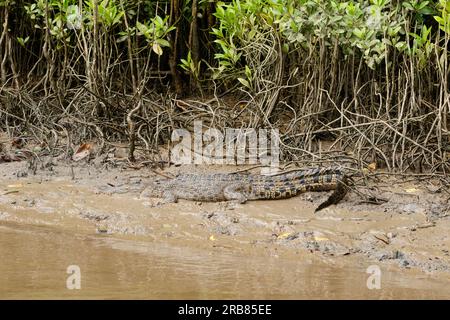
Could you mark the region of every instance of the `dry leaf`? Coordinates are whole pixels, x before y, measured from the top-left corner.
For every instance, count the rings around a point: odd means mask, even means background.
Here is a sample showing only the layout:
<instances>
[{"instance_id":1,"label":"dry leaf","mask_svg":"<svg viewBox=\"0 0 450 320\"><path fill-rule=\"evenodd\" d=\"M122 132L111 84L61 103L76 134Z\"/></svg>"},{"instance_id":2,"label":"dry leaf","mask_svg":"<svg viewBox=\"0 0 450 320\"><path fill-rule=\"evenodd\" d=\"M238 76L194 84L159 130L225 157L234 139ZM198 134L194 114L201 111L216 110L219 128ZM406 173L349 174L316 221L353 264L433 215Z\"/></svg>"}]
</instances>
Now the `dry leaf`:
<instances>
[{"instance_id":1,"label":"dry leaf","mask_svg":"<svg viewBox=\"0 0 450 320\"><path fill-rule=\"evenodd\" d=\"M21 188L24 186L21 184L10 184L12 185L7 185L8 188Z\"/></svg>"},{"instance_id":2,"label":"dry leaf","mask_svg":"<svg viewBox=\"0 0 450 320\"><path fill-rule=\"evenodd\" d=\"M289 232L285 232L280 234L277 236L277 239L285 239L291 235L293 233Z\"/></svg>"},{"instance_id":3,"label":"dry leaf","mask_svg":"<svg viewBox=\"0 0 450 320\"><path fill-rule=\"evenodd\" d=\"M317 241L328 241L329 239L325 237L314 237L314 240Z\"/></svg>"},{"instance_id":4,"label":"dry leaf","mask_svg":"<svg viewBox=\"0 0 450 320\"><path fill-rule=\"evenodd\" d=\"M368 170L370 170L372 172L376 170L377 168L377 166L375 162L372 163L371 163L367 166Z\"/></svg>"},{"instance_id":5,"label":"dry leaf","mask_svg":"<svg viewBox=\"0 0 450 320\"><path fill-rule=\"evenodd\" d=\"M89 156L92 150L92 145L87 143L85 143L81 145L80 146L72 157L73 161L79 161Z\"/></svg>"},{"instance_id":6,"label":"dry leaf","mask_svg":"<svg viewBox=\"0 0 450 320\"><path fill-rule=\"evenodd\" d=\"M152 48L154 52L160 56L163 54L163 51L161 47L158 43L153 43Z\"/></svg>"}]
</instances>

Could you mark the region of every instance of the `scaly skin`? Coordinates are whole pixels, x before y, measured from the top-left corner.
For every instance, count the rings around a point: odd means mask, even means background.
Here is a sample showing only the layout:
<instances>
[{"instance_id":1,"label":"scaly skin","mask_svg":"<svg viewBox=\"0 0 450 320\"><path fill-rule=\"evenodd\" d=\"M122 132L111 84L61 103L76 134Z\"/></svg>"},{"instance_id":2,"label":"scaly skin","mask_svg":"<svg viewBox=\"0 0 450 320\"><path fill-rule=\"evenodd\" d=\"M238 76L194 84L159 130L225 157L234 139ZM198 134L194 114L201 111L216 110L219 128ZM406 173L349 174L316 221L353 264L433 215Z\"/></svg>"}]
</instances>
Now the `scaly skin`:
<instances>
[{"instance_id":1,"label":"scaly skin","mask_svg":"<svg viewBox=\"0 0 450 320\"><path fill-rule=\"evenodd\" d=\"M335 190L328 200L319 206L316 211L320 210L332 204L338 203L347 194L347 178L339 169L333 168L299 170L273 176L268 176L249 174L229 174L225 173L203 174L181 174L172 179L163 179L157 180L147 187L144 192L146 196L164 198L166 202L176 202L179 198L189 200L211 202L235 200L243 204L248 200L272 200L289 198L305 192Z\"/></svg>"}]
</instances>

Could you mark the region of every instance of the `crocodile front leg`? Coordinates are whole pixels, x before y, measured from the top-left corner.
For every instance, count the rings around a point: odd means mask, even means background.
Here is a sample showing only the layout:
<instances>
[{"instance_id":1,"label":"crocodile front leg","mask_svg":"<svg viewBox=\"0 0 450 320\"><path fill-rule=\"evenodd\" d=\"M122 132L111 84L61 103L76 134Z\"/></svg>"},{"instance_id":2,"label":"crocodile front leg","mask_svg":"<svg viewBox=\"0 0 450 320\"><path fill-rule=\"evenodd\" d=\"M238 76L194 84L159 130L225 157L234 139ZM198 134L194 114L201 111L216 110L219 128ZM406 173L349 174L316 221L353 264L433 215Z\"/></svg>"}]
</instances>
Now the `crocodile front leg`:
<instances>
[{"instance_id":1,"label":"crocodile front leg","mask_svg":"<svg viewBox=\"0 0 450 320\"><path fill-rule=\"evenodd\" d=\"M176 203L178 202L178 198L174 192L170 191L165 191L163 194L163 201L166 203Z\"/></svg>"},{"instance_id":2,"label":"crocodile front leg","mask_svg":"<svg viewBox=\"0 0 450 320\"><path fill-rule=\"evenodd\" d=\"M141 193L139 197L140 199L153 198L158 198L162 199L162 203L174 203L178 202L178 198L180 198L171 190L167 190L163 191L159 190L156 190L152 187L146 187Z\"/></svg>"}]
</instances>

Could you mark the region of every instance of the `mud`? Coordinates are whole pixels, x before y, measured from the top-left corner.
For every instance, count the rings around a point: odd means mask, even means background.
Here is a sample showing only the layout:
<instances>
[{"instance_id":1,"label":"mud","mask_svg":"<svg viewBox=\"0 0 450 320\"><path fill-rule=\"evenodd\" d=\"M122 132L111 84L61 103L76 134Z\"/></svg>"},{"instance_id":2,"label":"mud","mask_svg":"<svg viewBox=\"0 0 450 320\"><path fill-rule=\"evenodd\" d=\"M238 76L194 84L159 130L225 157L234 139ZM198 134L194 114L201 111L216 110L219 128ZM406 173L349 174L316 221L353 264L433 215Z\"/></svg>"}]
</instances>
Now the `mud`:
<instances>
[{"instance_id":1,"label":"mud","mask_svg":"<svg viewBox=\"0 0 450 320\"><path fill-rule=\"evenodd\" d=\"M75 164L49 159L44 166L32 173L26 161L0 164L0 298L277 298L450 298L450 227L448 190L436 179L409 180L399 177L386 177L357 190L389 200L378 205L364 203L358 193L352 192L339 204L314 214L315 207L327 198L329 193L306 193L291 199L272 201L252 201L245 204L188 202L181 200L175 204L163 204L161 200L142 197L141 192L156 175L146 168L138 170L98 163ZM83 273L82 290L67 290L65 286L68 265L79 265ZM373 264L381 269L381 290L368 290L366 269ZM198 168L176 167L166 170L165 174L198 171Z\"/></svg>"}]
</instances>

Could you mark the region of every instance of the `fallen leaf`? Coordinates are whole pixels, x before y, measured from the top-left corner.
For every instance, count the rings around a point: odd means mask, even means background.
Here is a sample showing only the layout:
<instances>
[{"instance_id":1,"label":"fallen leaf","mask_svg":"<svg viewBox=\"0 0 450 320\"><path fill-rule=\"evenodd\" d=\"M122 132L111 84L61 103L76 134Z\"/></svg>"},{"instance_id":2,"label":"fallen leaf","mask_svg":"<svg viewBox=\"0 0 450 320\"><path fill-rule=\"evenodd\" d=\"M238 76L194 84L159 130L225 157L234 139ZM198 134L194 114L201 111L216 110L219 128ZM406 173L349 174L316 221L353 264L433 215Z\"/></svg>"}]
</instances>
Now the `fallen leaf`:
<instances>
[{"instance_id":1,"label":"fallen leaf","mask_svg":"<svg viewBox=\"0 0 450 320\"><path fill-rule=\"evenodd\" d=\"M419 191L418 189L414 188L408 188L404 190L408 193L415 193Z\"/></svg>"},{"instance_id":2,"label":"fallen leaf","mask_svg":"<svg viewBox=\"0 0 450 320\"><path fill-rule=\"evenodd\" d=\"M92 145L87 143L85 143L81 145L80 146L72 157L73 161L79 161L89 156L92 150Z\"/></svg>"},{"instance_id":3,"label":"fallen leaf","mask_svg":"<svg viewBox=\"0 0 450 320\"><path fill-rule=\"evenodd\" d=\"M8 188L22 188L23 186L23 184L10 184L12 185L7 185Z\"/></svg>"},{"instance_id":4,"label":"fallen leaf","mask_svg":"<svg viewBox=\"0 0 450 320\"><path fill-rule=\"evenodd\" d=\"M376 170L377 168L377 166L375 162L371 163L367 166L367 169L371 171L372 172Z\"/></svg>"},{"instance_id":5,"label":"fallen leaf","mask_svg":"<svg viewBox=\"0 0 450 320\"><path fill-rule=\"evenodd\" d=\"M211 235L209 238L210 241L214 241L217 239L213 236L215 235Z\"/></svg>"},{"instance_id":6,"label":"fallen leaf","mask_svg":"<svg viewBox=\"0 0 450 320\"><path fill-rule=\"evenodd\" d=\"M285 232L280 234L277 236L277 239L285 239L291 235L293 233L289 232Z\"/></svg>"}]
</instances>

